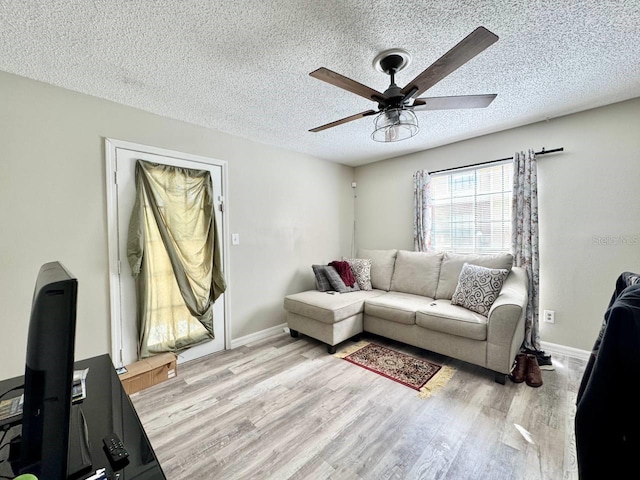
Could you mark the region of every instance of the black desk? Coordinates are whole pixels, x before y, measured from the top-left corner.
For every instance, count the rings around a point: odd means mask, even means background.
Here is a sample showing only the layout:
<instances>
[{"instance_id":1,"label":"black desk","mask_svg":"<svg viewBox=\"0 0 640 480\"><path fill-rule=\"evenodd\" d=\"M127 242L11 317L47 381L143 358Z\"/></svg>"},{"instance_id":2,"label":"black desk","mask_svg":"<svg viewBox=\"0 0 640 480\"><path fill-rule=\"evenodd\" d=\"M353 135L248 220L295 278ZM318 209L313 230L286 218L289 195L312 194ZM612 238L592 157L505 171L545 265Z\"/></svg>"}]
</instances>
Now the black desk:
<instances>
[{"instance_id":1,"label":"black desk","mask_svg":"<svg viewBox=\"0 0 640 480\"><path fill-rule=\"evenodd\" d=\"M115 370L109 355L105 354L75 363L75 369L90 368L86 380L87 397L80 404L86 419L91 450L92 470L81 478L92 475L96 469L104 467L112 479L127 480L161 480L166 478L158 462L152 447L128 396L125 392ZM115 476L103 449L102 437L114 432L119 436L129 453L129 463L117 472L120 477ZM23 383L23 377L17 377L0 382L0 394ZM13 476L8 462L1 462L0 467L0 476ZM8 433L5 442L21 432L19 425L12 428ZM5 447L0 454L0 460L7 457L9 448Z\"/></svg>"}]
</instances>

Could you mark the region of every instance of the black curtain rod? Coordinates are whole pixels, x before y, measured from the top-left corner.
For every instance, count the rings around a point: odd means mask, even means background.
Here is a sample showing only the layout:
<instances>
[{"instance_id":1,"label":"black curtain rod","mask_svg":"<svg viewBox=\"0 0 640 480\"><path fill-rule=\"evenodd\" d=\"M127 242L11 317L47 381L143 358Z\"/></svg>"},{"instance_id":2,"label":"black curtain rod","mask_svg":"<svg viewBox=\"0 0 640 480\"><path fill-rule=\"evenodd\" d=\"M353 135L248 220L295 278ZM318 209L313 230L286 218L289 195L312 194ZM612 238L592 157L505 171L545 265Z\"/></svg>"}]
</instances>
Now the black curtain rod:
<instances>
[{"instance_id":1,"label":"black curtain rod","mask_svg":"<svg viewBox=\"0 0 640 480\"><path fill-rule=\"evenodd\" d=\"M473 167L491 164L508 160L513 160L514 157L507 157L505 158L477 163L459 167L456 167L438 170L437 171L429 172L429 175L437 174L460 169ZM540 152L535 152L535 155L541 155L553 153L565 151L563 147L547 150L543 147Z\"/></svg>"}]
</instances>

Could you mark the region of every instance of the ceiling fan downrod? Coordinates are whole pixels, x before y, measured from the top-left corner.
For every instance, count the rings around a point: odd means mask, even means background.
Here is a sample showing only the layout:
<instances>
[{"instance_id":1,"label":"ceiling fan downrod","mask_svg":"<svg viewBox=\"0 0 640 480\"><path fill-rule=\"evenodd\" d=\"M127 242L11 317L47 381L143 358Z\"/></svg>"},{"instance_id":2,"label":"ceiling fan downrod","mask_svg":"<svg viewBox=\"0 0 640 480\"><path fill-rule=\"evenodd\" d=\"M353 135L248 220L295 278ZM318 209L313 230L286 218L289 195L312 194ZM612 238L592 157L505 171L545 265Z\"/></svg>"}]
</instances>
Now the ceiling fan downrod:
<instances>
[{"instance_id":1,"label":"ceiling fan downrod","mask_svg":"<svg viewBox=\"0 0 640 480\"><path fill-rule=\"evenodd\" d=\"M405 96L402 92L402 89L395 84L395 74L407 66L410 60L409 52L399 49L393 49L380 53L374 61L374 67L390 76L390 84L383 94L384 96L383 101L379 103L379 109L384 110L391 108L401 108L405 103Z\"/></svg>"}]
</instances>

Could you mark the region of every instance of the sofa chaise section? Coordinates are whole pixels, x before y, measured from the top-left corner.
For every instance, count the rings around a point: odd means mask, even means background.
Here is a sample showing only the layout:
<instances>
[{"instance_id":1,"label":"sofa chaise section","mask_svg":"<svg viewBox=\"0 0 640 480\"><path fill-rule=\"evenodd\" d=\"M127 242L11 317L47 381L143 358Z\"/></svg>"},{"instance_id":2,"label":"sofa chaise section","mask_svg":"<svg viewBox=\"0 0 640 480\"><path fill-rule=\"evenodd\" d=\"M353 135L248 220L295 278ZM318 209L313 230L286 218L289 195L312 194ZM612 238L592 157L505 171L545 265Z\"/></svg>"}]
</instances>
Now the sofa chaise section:
<instances>
[{"instance_id":1,"label":"sofa chaise section","mask_svg":"<svg viewBox=\"0 0 640 480\"><path fill-rule=\"evenodd\" d=\"M289 295L284 299L284 307L287 312L287 320L291 335L295 337L300 332L327 344L329 353L335 353L335 345L360 334L363 330L363 313L365 300L377 297L385 292L380 290L358 291L347 294L332 294L315 290Z\"/></svg>"}]
</instances>

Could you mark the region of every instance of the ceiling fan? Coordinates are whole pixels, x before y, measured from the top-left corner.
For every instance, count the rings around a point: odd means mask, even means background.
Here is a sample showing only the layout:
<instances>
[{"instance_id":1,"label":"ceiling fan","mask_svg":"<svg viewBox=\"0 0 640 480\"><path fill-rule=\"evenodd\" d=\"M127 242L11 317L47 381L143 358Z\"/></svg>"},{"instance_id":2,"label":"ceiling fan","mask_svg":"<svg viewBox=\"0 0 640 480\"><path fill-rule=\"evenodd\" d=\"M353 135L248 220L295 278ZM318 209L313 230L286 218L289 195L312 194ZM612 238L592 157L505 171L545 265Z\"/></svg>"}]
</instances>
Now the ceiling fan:
<instances>
[{"instance_id":1,"label":"ceiling fan","mask_svg":"<svg viewBox=\"0 0 640 480\"><path fill-rule=\"evenodd\" d=\"M346 117L309 130L311 132L317 132L368 116L379 114L375 121L375 129L372 135L373 140L385 142L399 141L414 136L418 130L418 123L414 111L478 108L487 107L495 98L497 94L434 97L414 98L427 90L497 41L499 37L482 26L476 29L401 89L395 83L395 75L410 63L410 54L402 49L386 50L375 57L373 64L376 69L390 75L390 85L383 93L323 67L311 72L310 76L326 82L377 103L379 110L369 110Z\"/></svg>"}]
</instances>

